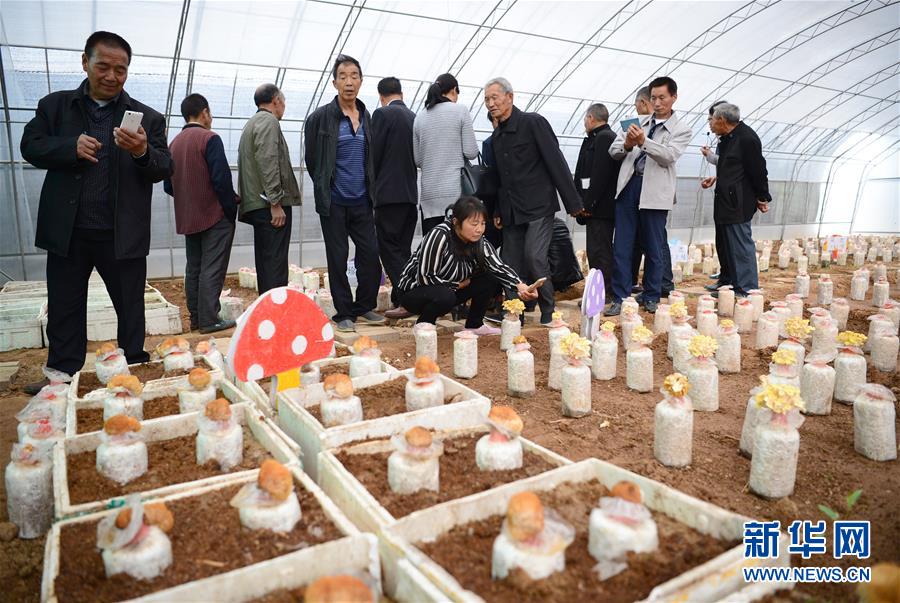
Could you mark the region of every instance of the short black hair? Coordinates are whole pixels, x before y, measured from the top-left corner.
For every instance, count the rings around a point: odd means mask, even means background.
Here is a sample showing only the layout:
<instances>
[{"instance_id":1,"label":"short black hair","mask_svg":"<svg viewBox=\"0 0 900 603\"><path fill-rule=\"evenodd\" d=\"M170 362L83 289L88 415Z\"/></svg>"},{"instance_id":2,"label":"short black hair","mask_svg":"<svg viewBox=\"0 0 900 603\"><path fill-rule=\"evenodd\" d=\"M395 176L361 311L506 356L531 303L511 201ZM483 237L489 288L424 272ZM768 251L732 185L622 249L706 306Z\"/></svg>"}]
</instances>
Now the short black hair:
<instances>
[{"instance_id":1,"label":"short black hair","mask_svg":"<svg viewBox=\"0 0 900 603\"><path fill-rule=\"evenodd\" d=\"M589 106L585 114L590 114L595 120L604 122L608 122L609 118L609 113L607 108L604 104L600 103L596 103Z\"/></svg>"},{"instance_id":2,"label":"short black hair","mask_svg":"<svg viewBox=\"0 0 900 603\"><path fill-rule=\"evenodd\" d=\"M93 57L94 50L97 44L102 44L120 49L125 51L128 57L129 66L132 56L132 50L130 44L122 37L114 33L106 31L96 31L89 36L85 44L84 53L89 59Z\"/></svg>"},{"instance_id":3,"label":"short black hair","mask_svg":"<svg viewBox=\"0 0 900 603\"><path fill-rule=\"evenodd\" d=\"M668 76L661 76L656 78L655 78L649 83L648 88L651 92L653 88L664 86L666 86L670 95L677 95L677 85L674 79Z\"/></svg>"},{"instance_id":4,"label":"short black hair","mask_svg":"<svg viewBox=\"0 0 900 603\"><path fill-rule=\"evenodd\" d=\"M333 66L332 72L333 80L336 80L337 76L338 67L343 64L349 63L355 65L359 72L360 78L362 78L363 74L359 61L352 57L348 55L343 54L339 54L335 59Z\"/></svg>"},{"instance_id":5,"label":"short black hair","mask_svg":"<svg viewBox=\"0 0 900 603\"><path fill-rule=\"evenodd\" d=\"M264 104L272 103L281 93L280 89L276 85L269 83L259 85L254 94L254 104L258 107Z\"/></svg>"},{"instance_id":6,"label":"short black hair","mask_svg":"<svg viewBox=\"0 0 900 603\"><path fill-rule=\"evenodd\" d=\"M180 107L181 113L185 121L189 121L193 117L198 117L203 111L209 109L209 105L207 99L199 93L192 93L183 99Z\"/></svg>"},{"instance_id":7,"label":"short black hair","mask_svg":"<svg viewBox=\"0 0 900 603\"><path fill-rule=\"evenodd\" d=\"M385 97L402 94L402 88L400 80L396 77L390 76L379 81L377 88L378 93L383 97Z\"/></svg>"}]
</instances>

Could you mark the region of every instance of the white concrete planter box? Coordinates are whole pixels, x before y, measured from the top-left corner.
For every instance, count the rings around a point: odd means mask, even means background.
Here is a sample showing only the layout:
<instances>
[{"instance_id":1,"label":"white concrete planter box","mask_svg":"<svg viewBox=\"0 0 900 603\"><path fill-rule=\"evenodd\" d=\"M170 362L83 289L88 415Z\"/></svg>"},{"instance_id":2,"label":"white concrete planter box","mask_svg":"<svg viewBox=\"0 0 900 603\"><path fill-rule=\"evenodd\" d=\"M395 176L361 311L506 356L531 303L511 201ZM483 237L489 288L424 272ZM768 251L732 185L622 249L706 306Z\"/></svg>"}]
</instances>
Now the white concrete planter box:
<instances>
[{"instance_id":1,"label":"white concrete planter box","mask_svg":"<svg viewBox=\"0 0 900 603\"><path fill-rule=\"evenodd\" d=\"M460 383L441 375L444 385L445 397L460 394L460 400L449 404L367 420L352 424L326 428L304 407L319 405L321 399L304 400L302 396L292 397L283 392L278 394L278 423L286 434L300 444L306 462L303 468L318 481L317 458L319 452L353 442L389 437L397 432L416 425L430 429L461 428L481 426L492 404L489 399ZM355 390L385 382L403 375L410 376L413 369L398 371L392 368L393 372L366 376L352 379Z\"/></svg>"},{"instance_id":2,"label":"white concrete planter box","mask_svg":"<svg viewBox=\"0 0 900 603\"><path fill-rule=\"evenodd\" d=\"M0 351L6 351L25 348L40 348L44 346L44 338L41 326L41 314L45 312L46 303L41 298L19 299L9 299L1 298L0 303Z\"/></svg>"},{"instance_id":3,"label":"white concrete planter box","mask_svg":"<svg viewBox=\"0 0 900 603\"><path fill-rule=\"evenodd\" d=\"M155 592L131 601L151 602L190 601L242 602L255 599L280 589L293 589L306 585L323 576L368 573L372 578L375 586L380 592L380 566L375 535L360 533L308 476L293 465L292 473L301 486L314 496L327 516L344 536L341 538L227 572ZM65 526L85 522L97 521L119 509L113 509L68 519L55 523L48 536L44 557L44 569L41 588L41 602L51 603L57 601L54 583L60 568L60 533ZM256 480L258 469L224 482L196 487L183 492L165 495L161 500L170 501L203 495L208 492Z\"/></svg>"},{"instance_id":4,"label":"white concrete planter box","mask_svg":"<svg viewBox=\"0 0 900 603\"><path fill-rule=\"evenodd\" d=\"M62 518L97 511L107 507L112 500L121 499L125 496L74 504L70 502L67 463L68 455L95 451L101 442L100 432L91 432L63 440L53 448L53 486L56 518ZM239 423L248 427L254 439L278 461L292 466L300 463L300 451L271 421L259 415L258 411L244 404L236 404L231 409ZM198 430L196 412L150 420L142 422L141 433L147 443L195 435ZM159 497L205 485L224 482L253 473L256 469L227 473L189 482L173 484L139 493L144 500Z\"/></svg>"},{"instance_id":5,"label":"white concrete planter box","mask_svg":"<svg viewBox=\"0 0 900 603\"><path fill-rule=\"evenodd\" d=\"M178 389L188 386L188 374L175 377L168 377L147 381L144 385L142 396L146 399L160 396L177 394ZM108 394L106 387L102 387L87 393L82 399L78 397L79 382L82 374L95 372L82 370L76 373L69 387L68 398L70 403L79 403L96 400L102 401ZM224 379L221 371L210 364L203 356L195 355L195 367L204 368L210 372L211 382L214 386L220 386ZM162 364L162 361L152 361L147 364Z\"/></svg>"},{"instance_id":6,"label":"white concrete planter box","mask_svg":"<svg viewBox=\"0 0 900 603\"><path fill-rule=\"evenodd\" d=\"M356 444L352 444L320 452L318 456L318 483L328 495L361 530L377 533L383 528L396 522L396 518L385 508L379 502L354 475L341 464L336 455L342 452L353 454L369 454L385 452L393 450L388 438ZM525 452L533 453L555 466L571 465L572 461L524 438L520 438ZM488 434L488 427L471 427L460 429L452 425L454 417L444 417L446 424L443 429L438 430L436 435L445 441L458 437L474 434Z\"/></svg>"},{"instance_id":7,"label":"white concrete planter box","mask_svg":"<svg viewBox=\"0 0 900 603\"><path fill-rule=\"evenodd\" d=\"M319 382L302 388L290 388L279 393L301 405L318 404L324 397L323 383ZM237 384L246 395L255 400L269 416L276 416L278 412L278 396L275 401L275 408L271 407L270 396L258 382L243 382L236 380ZM345 364L349 375L349 363L350 355L339 358L326 358L310 363L320 367ZM381 360L381 369L384 374L399 374L398 369ZM335 342L336 346L347 347Z\"/></svg>"},{"instance_id":8,"label":"white concrete planter box","mask_svg":"<svg viewBox=\"0 0 900 603\"><path fill-rule=\"evenodd\" d=\"M551 490L564 482L585 482L596 478L608 488L624 478L636 483L643 491L646 506L714 538L742 540L744 522L750 519L687 495L670 487L597 459L589 459L477 494L416 512L385 528L378 534L386 593L400 602L443 601L482 602L478 594L465 590L449 572L420 551L413 543L435 540L454 527L505 513L510 497L518 492ZM740 568L753 565L789 567L788 540L782 537L778 559L760 560L743 558L743 545L738 545L715 558L655 587L645 601L688 601L696 603L730 600L732 594L744 589L745 600L753 600L780 588L791 588L790 584L755 585L749 592ZM435 599L432 587L437 587L439 594ZM590 593L585 593L585 601L591 600Z\"/></svg>"},{"instance_id":9,"label":"white concrete planter box","mask_svg":"<svg viewBox=\"0 0 900 603\"><path fill-rule=\"evenodd\" d=\"M66 421L66 438L72 438L78 436L77 411L85 409L102 409L104 405L104 398L92 398L79 401L69 400L67 404ZM257 404L225 379L219 381L216 387L222 391L223 396L233 404L244 404L249 408L255 408ZM148 394L144 391L141 396L145 402L160 397L177 395L179 387L171 386L156 390ZM186 413L195 417L197 413ZM180 416L172 414L168 416Z\"/></svg>"}]
</instances>

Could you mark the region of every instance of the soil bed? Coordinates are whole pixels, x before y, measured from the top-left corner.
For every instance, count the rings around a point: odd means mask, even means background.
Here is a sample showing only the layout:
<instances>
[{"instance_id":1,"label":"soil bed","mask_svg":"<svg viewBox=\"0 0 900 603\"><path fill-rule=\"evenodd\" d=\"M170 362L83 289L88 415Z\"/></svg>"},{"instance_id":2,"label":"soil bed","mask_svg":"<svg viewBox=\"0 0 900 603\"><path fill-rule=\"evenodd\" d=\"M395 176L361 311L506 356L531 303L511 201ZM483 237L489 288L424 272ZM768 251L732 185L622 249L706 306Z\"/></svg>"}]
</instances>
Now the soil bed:
<instances>
[{"instance_id":1,"label":"soil bed","mask_svg":"<svg viewBox=\"0 0 900 603\"><path fill-rule=\"evenodd\" d=\"M164 396L143 401L143 420L155 419L162 417L180 414L180 408L177 394L176 396ZM103 428L103 408L77 409L77 434L98 431ZM217 398L225 397L220 389L216 393Z\"/></svg>"},{"instance_id":2,"label":"soil bed","mask_svg":"<svg viewBox=\"0 0 900 603\"><path fill-rule=\"evenodd\" d=\"M422 491L406 495L396 494L389 487L387 475L388 452L369 454L351 454L343 451L337 455L338 459L395 518L403 517L417 510L427 508L446 501L453 500L548 471L556 466L536 454L524 451L522 468L509 471L481 471L475 463L475 449L477 441L485 434L480 433L444 440L444 453L440 460L440 492Z\"/></svg>"},{"instance_id":3,"label":"soil bed","mask_svg":"<svg viewBox=\"0 0 900 603\"><path fill-rule=\"evenodd\" d=\"M346 363L338 363L336 364L332 364L319 367L320 369L320 380L323 382L328 377L335 374L349 374L349 365Z\"/></svg>"},{"instance_id":4,"label":"soil bed","mask_svg":"<svg viewBox=\"0 0 900 603\"><path fill-rule=\"evenodd\" d=\"M190 371L182 369L177 369L173 371L164 371L162 363L146 363L129 367L129 374L137 376L141 383L145 384L149 381L164 378L186 376ZM77 396L81 398L85 397L89 392L106 387L99 380L95 372L82 372L79 376L79 383Z\"/></svg>"},{"instance_id":5,"label":"soil bed","mask_svg":"<svg viewBox=\"0 0 900 603\"><path fill-rule=\"evenodd\" d=\"M99 549L95 548L97 521L66 526L61 531L60 572L54 585L60 603L75 602L116 601L134 598L191 581L230 571L318 544L340 538L342 534L326 515L314 497L295 482L295 492L299 498L303 517L290 533L280 534L265 530L250 530L241 526L238 510L228 504L241 486L234 486L167 503L175 518L175 525L169 535L172 543L173 563L161 576L149 581L136 580L122 573L107 579Z\"/></svg>"},{"instance_id":6,"label":"soil bed","mask_svg":"<svg viewBox=\"0 0 900 603\"><path fill-rule=\"evenodd\" d=\"M196 436L194 435L147 443L148 453L148 473L123 486L99 474L96 469L96 452L91 451L68 455L67 464L69 494L71 504L85 503L202 479L219 475L258 468L261 462L269 457L269 452L257 442L248 428L243 427L243 462L226 473L220 470L217 462L211 461L199 466L196 461Z\"/></svg>"},{"instance_id":7,"label":"soil bed","mask_svg":"<svg viewBox=\"0 0 900 603\"><path fill-rule=\"evenodd\" d=\"M267 594L262 597L251 600L249 603L304 603L305 594L308 584L294 589L280 589ZM371 579L370 575L367 571L364 576L357 574L350 574L369 584ZM382 594L378 599L378 603L392 603L393 600Z\"/></svg>"},{"instance_id":8,"label":"soil bed","mask_svg":"<svg viewBox=\"0 0 900 603\"><path fill-rule=\"evenodd\" d=\"M360 398L363 410L363 420L370 420L407 412L405 397L406 377L401 376L382 383L358 389L353 393ZM304 407L318 422L322 424L320 405ZM451 396L445 396L444 404L450 404L461 400L461 394L457 393Z\"/></svg>"},{"instance_id":9,"label":"soil bed","mask_svg":"<svg viewBox=\"0 0 900 603\"><path fill-rule=\"evenodd\" d=\"M652 553L628 554L628 570L601 582L592 569L597 561L588 553L588 524L590 512L607 493L605 487L596 480L584 483L563 483L552 492L537 492L545 506L555 510L576 529L576 538L566 551L566 569L540 581L531 582L523 572L517 570L506 579L498 581L491 580L492 543L500 532L503 517L499 515L455 527L432 543L421 543L416 545L457 579L463 587L474 592L489 602L587 601L628 602L645 598L653 588L711 559L737 545L738 541L721 541L700 533L660 513L652 513L659 532L659 549Z\"/></svg>"}]
</instances>

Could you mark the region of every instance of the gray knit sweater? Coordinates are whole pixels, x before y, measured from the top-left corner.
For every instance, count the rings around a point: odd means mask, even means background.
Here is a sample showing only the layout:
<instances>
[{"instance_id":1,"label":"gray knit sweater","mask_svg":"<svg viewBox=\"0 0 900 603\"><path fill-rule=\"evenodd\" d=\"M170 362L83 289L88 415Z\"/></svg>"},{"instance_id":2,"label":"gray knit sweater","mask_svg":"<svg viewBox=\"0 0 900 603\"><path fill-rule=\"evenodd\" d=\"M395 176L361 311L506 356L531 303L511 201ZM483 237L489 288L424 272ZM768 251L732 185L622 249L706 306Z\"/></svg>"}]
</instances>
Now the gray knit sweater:
<instances>
[{"instance_id":1,"label":"gray knit sweater","mask_svg":"<svg viewBox=\"0 0 900 603\"><path fill-rule=\"evenodd\" d=\"M460 171L464 164L464 158L475 159L479 153L470 115L466 107L452 102L442 102L429 109L420 111L415 118L414 126L413 147L415 163L421 170L419 203L425 218L442 216L446 208L456 202L461 192Z\"/></svg>"}]
</instances>

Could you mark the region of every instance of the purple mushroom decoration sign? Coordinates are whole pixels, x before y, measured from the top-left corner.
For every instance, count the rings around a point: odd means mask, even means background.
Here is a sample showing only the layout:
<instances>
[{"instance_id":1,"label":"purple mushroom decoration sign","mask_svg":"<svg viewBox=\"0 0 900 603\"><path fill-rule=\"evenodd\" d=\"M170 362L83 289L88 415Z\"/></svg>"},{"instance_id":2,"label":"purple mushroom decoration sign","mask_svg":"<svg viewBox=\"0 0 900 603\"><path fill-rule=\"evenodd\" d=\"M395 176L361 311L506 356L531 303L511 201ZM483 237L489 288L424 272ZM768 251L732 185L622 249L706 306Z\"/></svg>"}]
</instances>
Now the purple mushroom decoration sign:
<instances>
[{"instance_id":1,"label":"purple mushroom decoration sign","mask_svg":"<svg viewBox=\"0 0 900 603\"><path fill-rule=\"evenodd\" d=\"M601 314L605 304L605 285L603 275L601 271L596 269L591 269L585 281L584 290L581 306L582 317L581 322L581 335L586 338L592 341L594 336L599 329Z\"/></svg>"}]
</instances>

